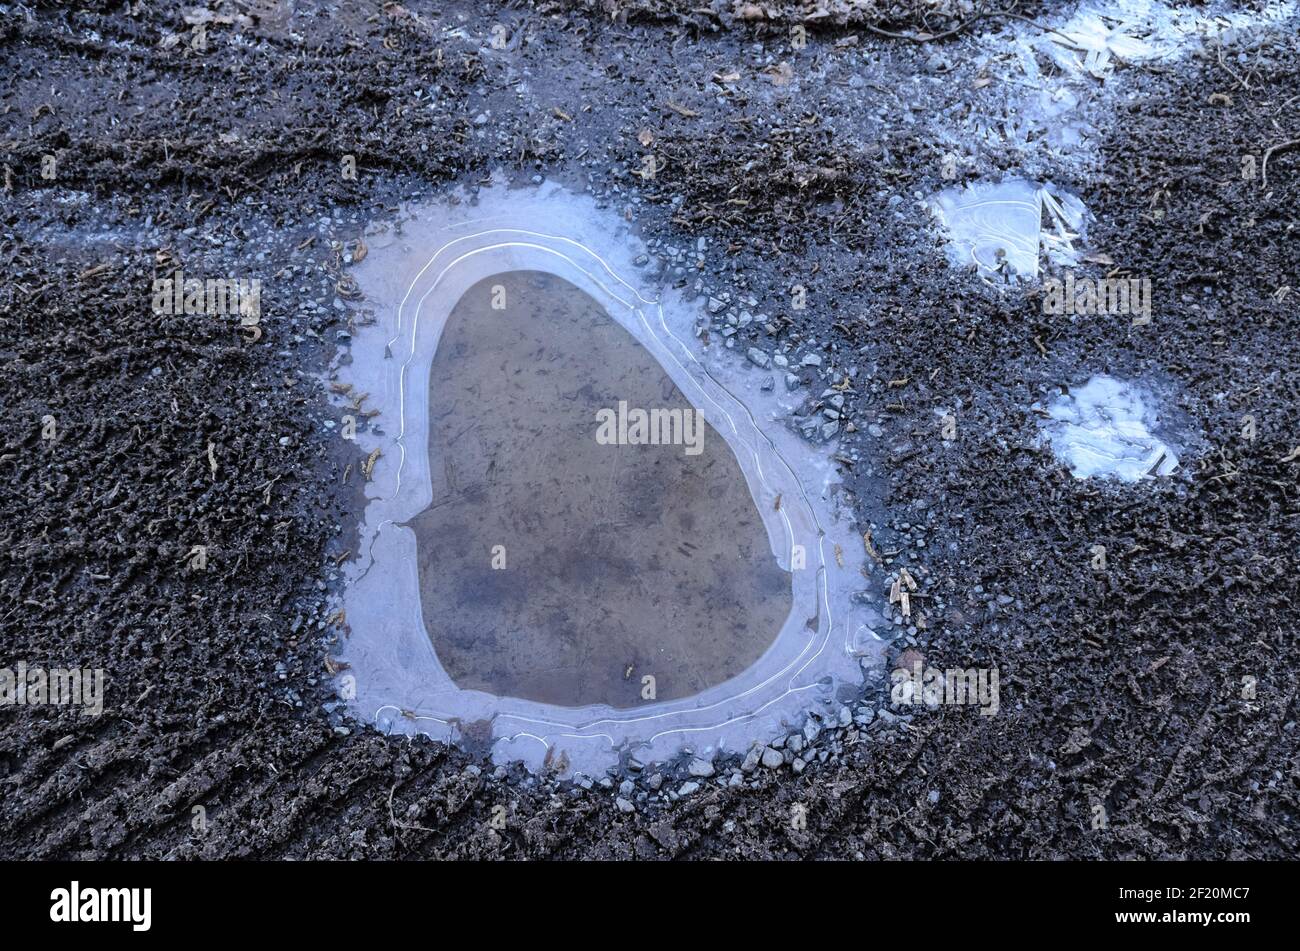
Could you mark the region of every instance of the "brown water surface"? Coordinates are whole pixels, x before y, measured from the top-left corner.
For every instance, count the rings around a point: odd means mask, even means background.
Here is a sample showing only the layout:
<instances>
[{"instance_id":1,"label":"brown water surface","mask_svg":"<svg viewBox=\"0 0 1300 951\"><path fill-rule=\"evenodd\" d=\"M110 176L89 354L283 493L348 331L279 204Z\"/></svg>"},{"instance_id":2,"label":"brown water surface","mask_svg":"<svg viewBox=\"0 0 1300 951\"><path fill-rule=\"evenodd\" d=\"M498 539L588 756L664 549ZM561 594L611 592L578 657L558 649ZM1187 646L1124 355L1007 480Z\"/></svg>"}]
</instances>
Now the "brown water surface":
<instances>
[{"instance_id":1,"label":"brown water surface","mask_svg":"<svg viewBox=\"0 0 1300 951\"><path fill-rule=\"evenodd\" d=\"M727 442L700 417L702 443L653 445L603 444L597 440L600 410L695 410L656 360L591 297L562 278L538 271L516 271L485 278L460 298L442 333L431 369L429 446L434 501L410 523L416 535L423 618L441 663L459 687L567 706L601 703L626 709L647 702L643 677L652 676L657 700L683 698L725 681L753 664L771 644L792 607L791 576L778 565L740 468Z\"/></svg>"}]
</instances>

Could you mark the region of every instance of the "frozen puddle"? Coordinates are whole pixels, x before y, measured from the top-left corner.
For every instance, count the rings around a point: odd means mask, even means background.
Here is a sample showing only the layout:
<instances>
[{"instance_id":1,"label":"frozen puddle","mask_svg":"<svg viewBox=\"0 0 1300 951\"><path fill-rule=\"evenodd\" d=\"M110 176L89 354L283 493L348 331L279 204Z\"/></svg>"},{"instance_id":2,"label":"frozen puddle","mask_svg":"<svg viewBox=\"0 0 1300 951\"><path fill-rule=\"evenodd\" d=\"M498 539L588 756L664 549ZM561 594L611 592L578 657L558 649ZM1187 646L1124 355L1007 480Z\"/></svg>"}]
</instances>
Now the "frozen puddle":
<instances>
[{"instance_id":1,"label":"frozen puddle","mask_svg":"<svg viewBox=\"0 0 1300 951\"><path fill-rule=\"evenodd\" d=\"M1154 434L1160 422L1150 401L1132 385L1100 374L1081 387L1059 396L1046 406L1049 417L1043 424L1046 437L1058 459L1067 464L1076 478L1113 477L1126 481L1137 481L1147 477L1172 474L1180 464L1176 452Z\"/></svg>"},{"instance_id":2,"label":"frozen puddle","mask_svg":"<svg viewBox=\"0 0 1300 951\"><path fill-rule=\"evenodd\" d=\"M1004 280L1016 276L1026 279L1037 278L1041 248L1056 264L1071 265L1077 262L1075 242L1082 239L1088 212L1077 198L1051 185L1013 179L998 183L977 183L945 189L931 200L930 207L947 232L949 261L959 270L975 265L981 276L1001 275Z\"/></svg>"},{"instance_id":3,"label":"frozen puddle","mask_svg":"<svg viewBox=\"0 0 1300 951\"><path fill-rule=\"evenodd\" d=\"M339 379L380 412L356 436L363 453L374 456L358 558L348 566L343 604L350 633L342 647L340 686L356 713L386 732L424 732L442 739L490 741L494 758L593 774L629 754L646 763L688 748L702 757L773 738L785 724L834 710L837 686L860 680L859 658L876 650L868 610L849 601L863 585L860 536L836 518L827 446L815 450L788 432L789 409L760 389L765 375L730 353L705 356L693 335L697 307L658 302L631 265L640 248L615 217L554 186L527 191L483 190L475 202L410 209L400 228L368 236L369 256L354 271L377 322L359 328Z\"/></svg>"}]
</instances>

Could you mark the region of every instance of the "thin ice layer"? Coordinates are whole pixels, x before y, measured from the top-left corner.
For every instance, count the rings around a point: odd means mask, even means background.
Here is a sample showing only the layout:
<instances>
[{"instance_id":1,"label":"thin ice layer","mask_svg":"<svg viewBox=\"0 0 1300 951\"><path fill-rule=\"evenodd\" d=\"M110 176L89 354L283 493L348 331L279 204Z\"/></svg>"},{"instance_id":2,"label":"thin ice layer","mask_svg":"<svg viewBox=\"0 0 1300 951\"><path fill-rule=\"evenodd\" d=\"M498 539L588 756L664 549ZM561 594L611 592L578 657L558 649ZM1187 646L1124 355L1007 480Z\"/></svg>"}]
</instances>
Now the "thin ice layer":
<instances>
[{"instance_id":1,"label":"thin ice layer","mask_svg":"<svg viewBox=\"0 0 1300 951\"><path fill-rule=\"evenodd\" d=\"M1098 375L1086 384L1056 398L1047 408L1050 418L1044 425L1049 443L1057 457L1067 464L1076 478L1112 477L1131 482L1151 476L1171 474L1179 465L1177 452L1154 434L1159 421L1153 408L1137 388L1117 379Z\"/></svg>"},{"instance_id":2,"label":"thin ice layer","mask_svg":"<svg viewBox=\"0 0 1300 951\"><path fill-rule=\"evenodd\" d=\"M999 275L1034 279L1038 274L1040 249L1056 263L1068 265L1076 262L1076 245L1083 237L1087 211L1078 199L1048 183L1044 185L1019 179L1010 179L1000 183L983 182L945 189L932 199L931 208L946 229L949 257L954 267L965 268L973 264L983 276Z\"/></svg>"},{"instance_id":3,"label":"thin ice layer","mask_svg":"<svg viewBox=\"0 0 1300 951\"><path fill-rule=\"evenodd\" d=\"M376 429L357 434L362 452L376 456L357 560L349 566L344 605L352 636L344 642L342 686L357 714L388 732L424 732L451 741L477 735L491 740L495 757L592 773L612 764L623 750L648 763L689 747L705 757L720 749L743 751L755 740L769 740L808 713L832 709L837 685L860 680L859 657L879 652L866 608L851 603L851 595L863 586L860 538L836 512L833 470L825 446L814 449L790 433L788 409L760 390L766 375L732 353L704 353L692 334L698 310L678 300L660 302L639 282L632 262L642 249L618 218L552 185L536 191L483 190L474 205L452 203L416 210L397 235L368 235L370 252L356 274L378 321L359 328L343 378L381 410ZM672 700L646 693L628 710L601 703L567 706L460 686L439 661L421 613L417 538L410 524L435 501L430 435L431 370L450 311L468 290L492 276L527 271L550 273L588 294L645 349L733 452L764 528L770 559L790 576L793 606L769 648L752 664L722 683Z\"/></svg>"}]
</instances>

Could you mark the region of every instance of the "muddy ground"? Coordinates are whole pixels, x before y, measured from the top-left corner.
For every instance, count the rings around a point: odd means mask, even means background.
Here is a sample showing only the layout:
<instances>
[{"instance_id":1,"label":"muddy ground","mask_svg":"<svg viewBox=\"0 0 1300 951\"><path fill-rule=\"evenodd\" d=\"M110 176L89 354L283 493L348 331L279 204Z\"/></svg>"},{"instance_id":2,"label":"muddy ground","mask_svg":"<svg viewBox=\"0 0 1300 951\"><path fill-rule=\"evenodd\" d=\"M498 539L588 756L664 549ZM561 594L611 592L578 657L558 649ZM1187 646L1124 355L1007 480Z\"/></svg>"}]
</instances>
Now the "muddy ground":
<instances>
[{"instance_id":1,"label":"muddy ground","mask_svg":"<svg viewBox=\"0 0 1300 951\"><path fill-rule=\"evenodd\" d=\"M109 691L102 717L56 707L0 709L0 854L7 858L611 858L1266 858L1298 855L1296 730L1297 322L1300 149L1277 150L1262 182L1242 179L1240 156L1300 138L1300 58L1293 42L1129 70L1094 171L1061 176L1097 216L1090 244L1156 286L1154 325L1046 319L1033 298L996 292L947 267L933 223L911 198L937 190L943 146L920 119L971 94L961 82L912 83L960 66L965 35L924 42L890 39L867 30L944 32L958 20L865 4L810 19L810 47L792 55L788 28L800 5L646 5L403 4L211 4L202 51L180 4L5 5L0 21L0 148L7 183L0 199L0 558L0 665L104 667ZM914 573L936 604L908 648L941 665L997 665L1003 674L999 715L944 708L821 736L826 757L802 771L757 769L741 786L618 810L613 788L540 781L431 742L390 739L340 715L327 663L339 636L326 602L360 506L353 455L322 424L340 417L323 384L360 302L345 263L367 221L496 173L589 188L669 245L714 239L705 266L679 279L754 295L778 321L741 330L738 348L814 336L832 366L852 358L876 370L846 401L867 466L845 472L877 548ZM1034 443L1034 400L1098 371L1170 380L1202 442L1183 476L1138 488L1078 481ZM176 268L262 278L262 338L253 343L232 318L155 315L151 280ZM935 438L935 408L959 406L959 437L948 447ZM1017 168L1011 154L981 157L963 177ZM636 176L648 147L665 160L653 180ZM807 310L788 306L793 283L808 286ZM1107 547L1108 568L1094 569L1092 545ZM344 155L356 156L356 181L339 173ZM201 572L189 554L200 543L210 552ZM1254 440L1241 438L1244 415L1259 422ZM888 711L879 680L865 698Z\"/></svg>"}]
</instances>

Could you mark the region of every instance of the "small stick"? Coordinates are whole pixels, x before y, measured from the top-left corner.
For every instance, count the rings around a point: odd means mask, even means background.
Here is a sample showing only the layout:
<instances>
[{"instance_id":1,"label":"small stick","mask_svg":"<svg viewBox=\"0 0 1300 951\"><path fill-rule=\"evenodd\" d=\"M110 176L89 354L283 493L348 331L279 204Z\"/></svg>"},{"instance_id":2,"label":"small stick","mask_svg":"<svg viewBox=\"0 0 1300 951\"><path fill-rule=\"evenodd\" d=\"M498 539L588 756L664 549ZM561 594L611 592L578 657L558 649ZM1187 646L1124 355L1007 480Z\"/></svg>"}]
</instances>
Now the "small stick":
<instances>
[{"instance_id":1,"label":"small stick","mask_svg":"<svg viewBox=\"0 0 1300 951\"><path fill-rule=\"evenodd\" d=\"M1300 145L1300 139L1296 139L1274 145L1267 149L1264 153L1261 164L1261 188L1267 188L1267 166L1269 159L1275 152L1287 150Z\"/></svg>"}]
</instances>

